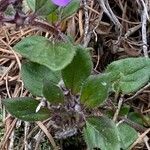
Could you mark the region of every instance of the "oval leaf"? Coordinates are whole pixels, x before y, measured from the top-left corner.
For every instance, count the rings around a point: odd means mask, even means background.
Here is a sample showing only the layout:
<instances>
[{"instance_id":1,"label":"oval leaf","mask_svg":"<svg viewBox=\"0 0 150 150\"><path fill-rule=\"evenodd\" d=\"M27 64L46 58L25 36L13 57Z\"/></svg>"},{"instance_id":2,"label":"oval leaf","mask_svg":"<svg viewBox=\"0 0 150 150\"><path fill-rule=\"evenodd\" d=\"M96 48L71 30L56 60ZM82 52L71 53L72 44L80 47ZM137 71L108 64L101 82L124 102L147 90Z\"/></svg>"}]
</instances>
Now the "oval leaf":
<instances>
[{"instance_id":1,"label":"oval leaf","mask_svg":"<svg viewBox=\"0 0 150 150\"><path fill-rule=\"evenodd\" d=\"M64 97L63 93L59 87L53 83L47 80L47 81L44 82L43 93L43 94L46 99L47 100L51 103L53 104L57 104L65 102L64 101Z\"/></svg>"},{"instance_id":2,"label":"oval leaf","mask_svg":"<svg viewBox=\"0 0 150 150\"><path fill-rule=\"evenodd\" d=\"M43 81L46 79L52 81L57 84L60 80L60 72L57 71L57 72L52 71L48 68L42 65L35 63L29 62L22 64L21 75L22 73L22 78L26 88L34 95L39 96L43 96L43 92L42 94L43 88Z\"/></svg>"},{"instance_id":3,"label":"oval leaf","mask_svg":"<svg viewBox=\"0 0 150 150\"><path fill-rule=\"evenodd\" d=\"M118 125L119 134L121 141L121 148L125 150L127 150L134 141L136 141L137 137L138 139L138 134L136 130L128 125L124 123L122 123Z\"/></svg>"},{"instance_id":4,"label":"oval leaf","mask_svg":"<svg viewBox=\"0 0 150 150\"><path fill-rule=\"evenodd\" d=\"M141 115L140 113L136 112L131 112L128 114L128 118L132 121L140 125L148 127L149 125L150 127L150 115L146 114L148 115L144 114L146 115Z\"/></svg>"},{"instance_id":5,"label":"oval leaf","mask_svg":"<svg viewBox=\"0 0 150 150\"><path fill-rule=\"evenodd\" d=\"M35 0L27 0L27 3L30 9L32 9L32 11L35 11Z\"/></svg>"},{"instance_id":6,"label":"oval leaf","mask_svg":"<svg viewBox=\"0 0 150 150\"><path fill-rule=\"evenodd\" d=\"M86 50L82 48L78 48L75 56L73 60L66 68L62 70L62 74L63 80L67 88L71 89L73 93L81 92L80 91L81 87L83 83L91 73L92 69L92 63L91 58L89 54Z\"/></svg>"},{"instance_id":7,"label":"oval leaf","mask_svg":"<svg viewBox=\"0 0 150 150\"><path fill-rule=\"evenodd\" d=\"M2 100L2 104L4 104L4 105L10 114L15 117L22 120L27 121L40 121L48 119L50 116L50 111L46 108L42 108L37 112L36 113L36 109L39 104L40 103L36 100L31 98L23 97L22 98L18 98L6 99Z\"/></svg>"},{"instance_id":8,"label":"oval leaf","mask_svg":"<svg viewBox=\"0 0 150 150\"><path fill-rule=\"evenodd\" d=\"M57 15L57 11L53 11L53 12L48 15L47 15L46 19L49 23L54 24L56 24L58 22L59 18L58 13Z\"/></svg>"},{"instance_id":9,"label":"oval leaf","mask_svg":"<svg viewBox=\"0 0 150 150\"><path fill-rule=\"evenodd\" d=\"M35 12L36 12L36 14L43 16L48 15L52 12L57 8L50 0L27 0L27 3L30 8Z\"/></svg>"},{"instance_id":10,"label":"oval leaf","mask_svg":"<svg viewBox=\"0 0 150 150\"><path fill-rule=\"evenodd\" d=\"M91 117L93 118L89 118L86 123L86 127L84 129L84 138L87 144L89 150L91 150L95 148L100 148L102 150L120 150L120 143L119 136L117 128L114 123L109 119L105 117Z\"/></svg>"},{"instance_id":11,"label":"oval leaf","mask_svg":"<svg viewBox=\"0 0 150 150\"><path fill-rule=\"evenodd\" d=\"M67 6L63 8L62 13L62 19L64 19L72 15L79 9L80 5L80 0L72 0Z\"/></svg>"},{"instance_id":12,"label":"oval leaf","mask_svg":"<svg viewBox=\"0 0 150 150\"><path fill-rule=\"evenodd\" d=\"M99 75L93 76L93 75L89 77L85 83L83 85L81 93L81 98L80 96L81 103L90 108L97 107L101 105L106 100L108 96L109 87L109 83L107 79L107 75L103 74L105 75Z\"/></svg>"},{"instance_id":13,"label":"oval leaf","mask_svg":"<svg viewBox=\"0 0 150 150\"><path fill-rule=\"evenodd\" d=\"M55 10L56 10L57 6L52 3L51 0L35 0L35 10L37 14L43 16L48 15Z\"/></svg>"},{"instance_id":14,"label":"oval leaf","mask_svg":"<svg viewBox=\"0 0 150 150\"><path fill-rule=\"evenodd\" d=\"M116 61L110 64L106 70L106 72L110 74L110 77L112 81L113 87L114 85L114 90L117 91L118 89L124 94L126 94L137 91L139 89L143 86L148 82L149 82L150 78L150 59L148 58L140 57L142 58L128 58Z\"/></svg>"},{"instance_id":15,"label":"oval leaf","mask_svg":"<svg viewBox=\"0 0 150 150\"><path fill-rule=\"evenodd\" d=\"M75 48L70 42L66 43L64 42L60 42L54 43L50 41L46 38L41 36L31 36L25 38L21 41L16 44L14 48L14 49L24 57L28 59L33 62L40 63L38 64L44 65L51 69L55 71L60 70L66 67L72 60L75 54L76 49Z\"/></svg>"}]
</instances>

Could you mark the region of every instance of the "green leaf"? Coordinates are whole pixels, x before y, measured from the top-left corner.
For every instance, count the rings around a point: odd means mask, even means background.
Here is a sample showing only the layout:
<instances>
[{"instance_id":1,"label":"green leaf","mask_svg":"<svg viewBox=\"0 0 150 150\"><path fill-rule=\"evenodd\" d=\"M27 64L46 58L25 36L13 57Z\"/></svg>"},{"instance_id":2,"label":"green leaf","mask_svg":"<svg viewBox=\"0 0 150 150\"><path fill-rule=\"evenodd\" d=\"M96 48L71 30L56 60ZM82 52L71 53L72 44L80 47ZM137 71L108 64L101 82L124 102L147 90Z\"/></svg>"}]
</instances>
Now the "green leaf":
<instances>
[{"instance_id":1,"label":"green leaf","mask_svg":"<svg viewBox=\"0 0 150 150\"><path fill-rule=\"evenodd\" d=\"M32 36L24 38L22 41L21 41L15 45L14 49L24 57L30 60L30 61L38 63L42 65L46 66L52 70L56 71L65 68L72 60L75 54L76 50L75 46L74 46L69 42L57 42L55 43L50 41L46 38L41 36Z\"/></svg>"},{"instance_id":2,"label":"green leaf","mask_svg":"<svg viewBox=\"0 0 150 150\"><path fill-rule=\"evenodd\" d=\"M128 118L134 122L141 125L146 126L150 126L150 115L143 115L137 112L131 112L128 114Z\"/></svg>"},{"instance_id":3,"label":"green leaf","mask_svg":"<svg viewBox=\"0 0 150 150\"><path fill-rule=\"evenodd\" d=\"M128 114L130 110L131 106L127 105L124 104L124 106L123 104L119 112L119 116L121 116L126 117ZM108 110L107 108L105 111L105 116L106 114L109 118L113 118L114 114L114 109L113 108Z\"/></svg>"},{"instance_id":4,"label":"green leaf","mask_svg":"<svg viewBox=\"0 0 150 150\"><path fill-rule=\"evenodd\" d=\"M56 10L57 6L52 3L51 0L36 0L35 10L38 15L42 15L43 16L48 15L55 10Z\"/></svg>"},{"instance_id":5,"label":"green leaf","mask_svg":"<svg viewBox=\"0 0 150 150\"><path fill-rule=\"evenodd\" d=\"M12 5L9 5L5 11L4 14L5 15L8 17L14 16L16 12L16 11Z\"/></svg>"},{"instance_id":6,"label":"green leaf","mask_svg":"<svg viewBox=\"0 0 150 150\"><path fill-rule=\"evenodd\" d=\"M114 123L114 122L109 119L105 117L91 117L93 118L89 118L86 123L86 127L84 129L84 138L87 144L88 149L91 150L95 148L100 148L102 150L120 150L120 143L119 136L117 128Z\"/></svg>"},{"instance_id":7,"label":"green leaf","mask_svg":"<svg viewBox=\"0 0 150 150\"><path fill-rule=\"evenodd\" d=\"M36 100L31 98L25 97L21 97L23 98L18 98L6 99L2 100L2 103L6 108L11 115L19 119L26 121L41 121L46 119L50 117L50 111L46 108L42 107L37 113L36 110L36 109L39 104L40 103Z\"/></svg>"},{"instance_id":8,"label":"green leaf","mask_svg":"<svg viewBox=\"0 0 150 150\"><path fill-rule=\"evenodd\" d=\"M35 11L35 1L37 0L26 0L29 7L30 8L34 11Z\"/></svg>"},{"instance_id":9,"label":"green leaf","mask_svg":"<svg viewBox=\"0 0 150 150\"><path fill-rule=\"evenodd\" d=\"M121 108L119 114L121 116L127 116L130 110L131 106L129 105L124 104Z\"/></svg>"},{"instance_id":10,"label":"green leaf","mask_svg":"<svg viewBox=\"0 0 150 150\"><path fill-rule=\"evenodd\" d=\"M103 75L97 75L93 76L95 75L90 76L87 80L83 85L81 92L81 98L80 96L81 102L81 103L90 108L97 107L99 106L107 99L109 90L109 86L110 86L108 81L107 79L107 75L105 74Z\"/></svg>"},{"instance_id":11,"label":"green leaf","mask_svg":"<svg viewBox=\"0 0 150 150\"><path fill-rule=\"evenodd\" d=\"M50 0L27 0L28 5L35 13L36 11L36 14L43 16L49 15L49 14L55 10L56 10L57 6L56 8L56 4L55 6Z\"/></svg>"},{"instance_id":12,"label":"green leaf","mask_svg":"<svg viewBox=\"0 0 150 150\"><path fill-rule=\"evenodd\" d=\"M116 92L118 89L124 94L126 94L137 91L139 89L144 86L148 81L149 83L150 77L150 59L148 58L141 57L139 58L128 58L119 60L114 62L110 64L106 70L106 72L110 74L110 78L111 78L114 89Z\"/></svg>"},{"instance_id":13,"label":"green leaf","mask_svg":"<svg viewBox=\"0 0 150 150\"><path fill-rule=\"evenodd\" d=\"M88 52L84 49L80 47L77 50L76 54L73 60L66 68L62 70L62 74L63 80L67 88L71 89L73 93L81 92L80 91L81 87L83 83L91 73L92 69L92 63L91 58Z\"/></svg>"},{"instance_id":14,"label":"green leaf","mask_svg":"<svg viewBox=\"0 0 150 150\"><path fill-rule=\"evenodd\" d=\"M73 0L65 7L61 9L63 9L62 12L62 19L64 19L72 15L79 9L80 5L80 0Z\"/></svg>"},{"instance_id":15,"label":"green leaf","mask_svg":"<svg viewBox=\"0 0 150 150\"><path fill-rule=\"evenodd\" d=\"M54 24L58 22L59 18L58 13L57 15L57 11L53 11L53 12L48 15L47 14L46 20L52 24Z\"/></svg>"},{"instance_id":16,"label":"green leaf","mask_svg":"<svg viewBox=\"0 0 150 150\"><path fill-rule=\"evenodd\" d=\"M59 71L53 72L55 71L52 71L48 68L42 65L35 63L29 62L22 64L21 75L22 73L22 78L26 88L34 95L39 96L43 96L43 92L42 94L43 88L43 82L44 80L48 80L52 81L57 84L60 80L60 76L61 76Z\"/></svg>"},{"instance_id":17,"label":"green leaf","mask_svg":"<svg viewBox=\"0 0 150 150\"><path fill-rule=\"evenodd\" d=\"M55 84L54 83L47 80L47 81L44 82L43 93L43 94L46 99L47 100L51 103L53 104L57 104L65 102L64 101L64 97L63 93L59 87Z\"/></svg>"},{"instance_id":18,"label":"green leaf","mask_svg":"<svg viewBox=\"0 0 150 150\"><path fill-rule=\"evenodd\" d=\"M138 138L138 134L136 130L128 125L124 123L122 123L118 125L119 134L121 141L121 148L125 150L126 150L130 147L133 142L134 144L134 141Z\"/></svg>"}]
</instances>

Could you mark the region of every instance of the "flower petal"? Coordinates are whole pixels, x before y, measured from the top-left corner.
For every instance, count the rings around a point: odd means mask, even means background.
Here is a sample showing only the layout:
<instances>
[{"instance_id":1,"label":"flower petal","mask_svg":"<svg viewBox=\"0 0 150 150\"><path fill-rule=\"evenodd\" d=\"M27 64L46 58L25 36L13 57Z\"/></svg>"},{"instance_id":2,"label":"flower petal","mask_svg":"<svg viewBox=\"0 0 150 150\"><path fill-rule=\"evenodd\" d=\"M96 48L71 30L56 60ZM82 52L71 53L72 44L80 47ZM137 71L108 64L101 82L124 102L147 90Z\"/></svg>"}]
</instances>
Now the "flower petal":
<instances>
[{"instance_id":1,"label":"flower petal","mask_svg":"<svg viewBox=\"0 0 150 150\"><path fill-rule=\"evenodd\" d=\"M52 2L56 5L63 7L69 4L71 0L52 0Z\"/></svg>"}]
</instances>

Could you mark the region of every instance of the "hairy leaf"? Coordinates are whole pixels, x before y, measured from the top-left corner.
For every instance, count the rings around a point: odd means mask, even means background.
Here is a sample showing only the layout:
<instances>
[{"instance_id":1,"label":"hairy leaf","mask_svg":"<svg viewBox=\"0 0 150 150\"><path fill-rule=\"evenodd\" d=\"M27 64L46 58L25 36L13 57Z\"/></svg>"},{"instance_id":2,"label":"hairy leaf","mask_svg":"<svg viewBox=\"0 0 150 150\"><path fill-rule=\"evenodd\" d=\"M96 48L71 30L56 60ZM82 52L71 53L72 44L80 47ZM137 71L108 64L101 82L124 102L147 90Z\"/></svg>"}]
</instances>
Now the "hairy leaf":
<instances>
[{"instance_id":1,"label":"hairy leaf","mask_svg":"<svg viewBox=\"0 0 150 150\"><path fill-rule=\"evenodd\" d=\"M27 0L27 3L30 9L31 8L34 12L35 10L35 0Z\"/></svg>"},{"instance_id":2,"label":"hairy leaf","mask_svg":"<svg viewBox=\"0 0 150 150\"><path fill-rule=\"evenodd\" d=\"M30 8L39 15L43 16L48 15L52 12L57 8L50 0L27 0L27 3Z\"/></svg>"},{"instance_id":3,"label":"hairy leaf","mask_svg":"<svg viewBox=\"0 0 150 150\"><path fill-rule=\"evenodd\" d=\"M120 90L122 93L126 94L137 91L137 90L143 86L148 82L149 82L150 78L150 59L148 58L141 57L139 58L129 58L123 59L113 62L107 67L106 72L110 74L110 78L111 78L114 89L116 91Z\"/></svg>"},{"instance_id":4,"label":"hairy leaf","mask_svg":"<svg viewBox=\"0 0 150 150\"><path fill-rule=\"evenodd\" d=\"M57 84L60 80L60 76L61 76L59 71L55 71L55 72L50 70L50 69L42 65L35 63L29 62L22 64L22 71L21 69L22 78L26 88L34 95L39 96L43 96L43 92L42 94L43 88L43 81L45 80L49 80Z\"/></svg>"},{"instance_id":5,"label":"hairy leaf","mask_svg":"<svg viewBox=\"0 0 150 150\"><path fill-rule=\"evenodd\" d=\"M119 134L121 141L121 148L125 150L127 150L134 141L138 138L138 134L136 130L128 125L124 123L122 123L118 125Z\"/></svg>"},{"instance_id":6,"label":"hairy leaf","mask_svg":"<svg viewBox=\"0 0 150 150\"><path fill-rule=\"evenodd\" d=\"M30 60L30 61L38 63L46 66L52 70L57 71L55 70L60 70L66 67L72 60L75 54L76 50L75 46L74 46L69 42L57 42L55 43L50 41L46 38L41 36L31 36L25 38L21 41L15 45L14 49L24 57Z\"/></svg>"},{"instance_id":7,"label":"hairy leaf","mask_svg":"<svg viewBox=\"0 0 150 150\"><path fill-rule=\"evenodd\" d=\"M62 19L66 18L72 15L73 14L79 9L80 5L80 0L72 0L67 6L63 8L62 13Z\"/></svg>"},{"instance_id":8,"label":"hairy leaf","mask_svg":"<svg viewBox=\"0 0 150 150\"><path fill-rule=\"evenodd\" d=\"M81 92L81 98L80 96L81 102L81 103L90 108L97 107L101 105L106 100L108 96L109 87L110 85L107 79L107 75L105 74L103 75L91 75L83 85Z\"/></svg>"},{"instance_id":9,"label":"hairy leaf","mask_svg":"<svg viewBox=\"0 0 150 150\"><path fill-rule=\"evenodd\" d=\"M91 150L95 148L100 148L102 150L120 150L120 146L119 135L117 128L114 123L114 122L109 119L105 117L92 117L88 119L86 123L86 127L84 129L84 138L87 144L89 150Z\"/></svg>"},{"instance_id":10,"label":"hairy leaf","mask_svg":"<svg viewBox=\"0 0 150 150\"><path fill-rule=\"evenodd\" d=\"M15 117L22 120L27 121L37 121L44 120L50 117L50 111L46 108L42 108L37 112L36 113L36 109L39 104L40 103L36 100L35 99L26 97L21 97L23 98L18 98L6 99L2 100L2 102L10 114Z\"/></svg>"},{"instance_id":11,"label":"hairy leaf","mask_svg":"<svg viewBox=\"0 0 150 150\"><path fill-rule=\"evenodd\" d=\"M128 115L128 117L131 121L136 122L136 123L141 125L144 126L150 126L150 115L146 114L148 115L144 114L146 115L143 115L137 112L130 112Z\"/></svg>"},{"instance_id":12,"label":"hairy leaf","mask_svg":"<svg viewBox=\"0 0 150 150\"><path fill-rule=\"evenodd\" d=\"M58 22L59 18L58 13L57 15L57 11L53 11L53 12L48 15L47 14L46 20L52 24L54 24Z\"/></svg>"},{"instance_id":13,"label":"hairy leaf","mask_svg":"<svg viewBox=\"0 0 150 150\"><path fill-rule=\"evenodd\" d=\"M44 82L43 93L43 94L46 99L47 100L51 103L53 104L57 104L65 102L64 101L64 97L63 93L59 87L55 84L54 83L47 80L47 81Z\"/></svg>"},{"instance_id":14,"label":"hairy leaf","mask_svg":"<svg viewBox=\"0 0 150 150\"><path fill-rule=\"evenodd\" d=\"M92 63L91 58L89 54L86 50L81 47L80 46L77 50L76 54L73 60L66 68L62 70L62 74L63 80L67 88L70 88L74 94L75 93L80 92L81 87L83 83L91 73L92 69Z\"/></svg>"}]
</instances>

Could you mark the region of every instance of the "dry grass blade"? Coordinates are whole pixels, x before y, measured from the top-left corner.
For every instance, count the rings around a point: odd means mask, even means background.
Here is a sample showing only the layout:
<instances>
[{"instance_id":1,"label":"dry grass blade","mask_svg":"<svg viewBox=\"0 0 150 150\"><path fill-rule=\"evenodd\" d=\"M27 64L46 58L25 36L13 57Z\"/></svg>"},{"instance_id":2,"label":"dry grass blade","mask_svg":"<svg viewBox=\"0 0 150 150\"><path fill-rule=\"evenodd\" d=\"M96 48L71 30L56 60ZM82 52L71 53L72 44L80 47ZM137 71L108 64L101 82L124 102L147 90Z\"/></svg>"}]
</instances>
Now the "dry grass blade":
<instances>
[{"instance_id":1,"label":"dry grass blade","mask_svg":"<svg viewBox=\"0 0 150 150\"><path fill-rule=\"evenodd\" d=\"M142 142L145 136L150 132L150 128L148 129L138 137L138 139L131 145L130 149L134 148L137 144Z\"/></svg>"},{"instance_id":2,"label":"dry grass blade","mask_svg":"<svg viewBox=\"0 0 150 150\"><path fill-rule=\"evenodd\" d=\"M14 119L13 121L5 133L5 134L2 140L1 139L0 149L5 150L5 147L9 140L11 134L15 127L17 120L18 119ZM8 147L8 146L7 145L7 147Z\"/></svg>"},{"instance_id":3,"label":"dry grass blade","mask_svg":"<svg viewBox=\"0 0 150 150\"><path fill-rule=\"evenodd\" d=\"M47 128L45 127L47 126L43 126L45 125L41 122L39 121L35 123L37 123L37 124L45 134L49 140L52 145L54 149L54 150L58 150L59 149L56 144L52 136L49 132Z\"/></svg>"}]
</instances>

